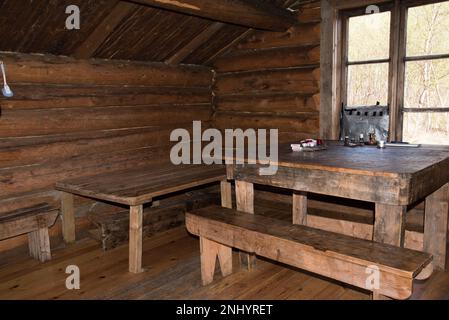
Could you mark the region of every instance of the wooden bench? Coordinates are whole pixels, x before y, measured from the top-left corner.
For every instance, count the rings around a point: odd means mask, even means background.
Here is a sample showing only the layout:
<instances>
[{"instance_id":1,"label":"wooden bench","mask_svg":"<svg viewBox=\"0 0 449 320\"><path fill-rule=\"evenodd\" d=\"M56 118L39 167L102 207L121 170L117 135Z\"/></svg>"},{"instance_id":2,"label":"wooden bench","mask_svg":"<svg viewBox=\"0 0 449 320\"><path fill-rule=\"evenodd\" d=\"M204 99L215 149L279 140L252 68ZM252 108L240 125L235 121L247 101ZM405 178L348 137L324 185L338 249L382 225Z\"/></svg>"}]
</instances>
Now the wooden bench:
<instances>
[{"instance_id":1,"label":"wooden bench","mask_svg":"<svg viewBox=\"0 0 449 320\"><path fill-rule=\"evenodd\" d=\"M9 212L0 215L0 240L9 238L24 234L28 234L29 253L32 257L42 262L47 261L51 259L51 253L48 228L54 225L58 216L59 212L46 203L42 203L31 207L24 208Z\"/></svg>"},{"instance_id":2,"label":"wooden bench","mask_svg":"<svg viewBox=\"0 0 449 320\"><path fill-rule=\"evenodd\" d=\"M61 191L61 205L63 224L63 236L66 243L71 243L75 241L75 221L73 199L74 194L105 201L126 205L130 206L129 241L129 270L133 273L138 273L142 271L142 243L143 205L152 202L153 198L160 196L219 181L226 181L226 170L224 166L190 165L182 165L164 164L141 167L94 176L84 177L56 183L56 189ZM229 185L226 192L230 194Z\"/></svg>"},{"instance_id":3,"label":"wooden bench","mask_svg":"<svg viewBox=\"0 0 449 320\"><path fill-rule=\"evenodd\" d=\"M427 274L432 270L432 258L430 254L333 233L299 225L293 225L287 222L261 216L241 212L217 206L211 206L186 214L186 227L189 232L200 237L201 255L201 269L202 281L205 286L213 281L216 257L218 257L223 276L229 275L232 271L232 248L238 249L340 281L354 286L373 291L375 297L382 295L396 299L407 299L412 293L413 281L420 273ZM370 275L374 275L378 271L379 286L374 286L375 282L371 282Z\"/></svg>"}]
</instances>

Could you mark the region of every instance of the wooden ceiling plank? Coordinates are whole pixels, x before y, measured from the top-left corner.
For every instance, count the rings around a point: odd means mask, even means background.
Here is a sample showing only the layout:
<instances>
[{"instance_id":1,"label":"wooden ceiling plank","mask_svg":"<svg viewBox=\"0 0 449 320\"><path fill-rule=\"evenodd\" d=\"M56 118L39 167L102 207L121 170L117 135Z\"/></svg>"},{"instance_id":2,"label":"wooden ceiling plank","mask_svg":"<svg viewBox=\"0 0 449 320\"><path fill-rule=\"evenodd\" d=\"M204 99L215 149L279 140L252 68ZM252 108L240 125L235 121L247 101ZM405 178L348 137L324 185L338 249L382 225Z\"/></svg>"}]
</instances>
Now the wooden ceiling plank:
<instances>
[{"instance_id":1,"label":"wooden ceiling plank","mask_svg":"<svg viewBox=\"0 0 449 320\"><path fill-rule=\"evenodd\" d=\"M240 25L253 28L274 31L285 31L297 22L293 13L288 10L263 1L241 0L229 0L225 1L209 0L132 0L133 2L196 16L218 21Z\"/></svg>"},{"instance_id":2,"label":"wooden ceiling plank","mask_svg":"<svg viewBox=\"0 0 449 320\"><path fill-rule=\"evenodd\" d=\"M170 64L179 64L203 44L207 41L222 28L226 24L219 22L215 22L198 35L193 39L185 46L164 62Z\"/></svg>"},{"instance_id":3,"label":"wooden ceiling plank","mask_svg":"<svg viewBox=\"0 0 449 320\"><path fill-rule=\"evenodd\" d=\"M247 30L237 37L227 45L210 57L202 64L205 65L209 65L215 61L218 58L225 55L239 43L245 39L252 34L253 34L254 30L255 29L249 29Z\"/></svg>"},{"instance_id":4,"label":"wooden ceiling plank","mask_svg":"<svg viewBox=\"0 0 449 320\"><path fill-rule=\"evenodd\" d=\"M127 2L120 1L116 1L116 2L112 10L105 18L80 46L76 50L73 55L76 58L80 59L84 59L91 58L104 41L119 24L122 20L136 8L134 4Z\"/></svg>"}]
</instances>

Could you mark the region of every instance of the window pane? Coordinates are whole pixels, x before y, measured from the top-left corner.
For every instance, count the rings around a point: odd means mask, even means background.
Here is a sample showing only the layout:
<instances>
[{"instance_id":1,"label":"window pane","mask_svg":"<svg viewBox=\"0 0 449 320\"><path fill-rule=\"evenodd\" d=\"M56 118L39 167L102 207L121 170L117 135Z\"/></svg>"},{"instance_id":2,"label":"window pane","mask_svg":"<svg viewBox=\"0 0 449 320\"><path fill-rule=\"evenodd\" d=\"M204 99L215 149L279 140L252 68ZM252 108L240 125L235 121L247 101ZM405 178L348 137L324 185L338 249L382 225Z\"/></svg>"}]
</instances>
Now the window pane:
<instances>
[{"instance_id":1,"label":"window pane","mask_svg":"<svg viewBox=\"0 0 449 320\"><path fill-rule=\"evenodd\" d=\"M403 140L412 143L435 144L449 145L449 113L404 113Z\"/></svg>"},{"instance_id":2,"label":"window pane","mask_svg":"<svg viewBox=\"0 0 449 320\"><path fill-rule=\"evenodd\" d=\"M406 63L405 94L405 99L404 104L405 108L430 108L449 107L449 59L442 59L438 60L416 61Z\"/></svg>"},{"instance_id":3,"label":"window pane","mask_svg":"<svg viewBox=\"0 0 449 320\"><path fill-rule=\"evenodd\" d=\"M382 63L380 64L358 65L352 65L348 67L348 86L347 90L348 94L347 99L347 105L352 106L375 105L377 101L382 105L387 105L388 101L388 83L389 63Z\"/></svg>"},{"instance_id":4,"label":"window pane","mask_svg":"<svg viewBox=\"0 0 449 320\"><path fill-rule=\"evenodd\" d=\"M390 12L385 12L383 13L353 17L349 19L348 28L348 57L349 61L361 61L383 59L389 59L390 35Z\"/></svg>"},{"instance_id":5,"label":"window pane","mask_svg":"<svg viewBox=\"0 0 449 320\"><path fill-rule=\"evenodd\" d=\"M410 8L408 11L407 28L407 56L419 56L424 55L449 53L449 43L448 39L449 29L449 1L438 3L422 6Z\"/></svg>"}]
</instances>

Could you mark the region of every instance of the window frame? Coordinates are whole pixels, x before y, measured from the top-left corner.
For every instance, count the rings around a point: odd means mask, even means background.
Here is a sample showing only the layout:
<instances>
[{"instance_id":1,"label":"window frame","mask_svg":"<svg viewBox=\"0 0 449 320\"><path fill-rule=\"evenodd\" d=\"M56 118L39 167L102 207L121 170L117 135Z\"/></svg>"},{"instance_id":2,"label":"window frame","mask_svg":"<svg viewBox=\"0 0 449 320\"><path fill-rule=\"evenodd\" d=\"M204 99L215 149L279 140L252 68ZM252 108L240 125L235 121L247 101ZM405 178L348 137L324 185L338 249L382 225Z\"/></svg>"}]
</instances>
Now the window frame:
<instances>
[{"instance_id":1,"label":"window frame","mask_svg":"<svg viewBox=\"0 0 449 320\"><path fill-rule=\"evenodd\" d=\"M386 59L375 59L360 61L349 61L348 53L349 49L349 18L366 15L365 8L358 8L356 9L342 10L339 15L341 36L340 41L341 45L340 50L341 67L340 76L341 91L339 96L340 100L339 104L342 108L347 101L348 85L348 71L350 66L355 65L364 65L373 64L388 63L390 70L392 61L392 54L391 50L392 46L391 35L391 23L390 24L390 48L389 57ZM391 11L391 22L394 21L393 20L392 3L379 5L380 11L383 12ZM388 103L390 102L390 98L388 94Z\"/></svg>"},{"instance_id":2,"label":"window frame","mask_svg":"<svg viewBox=\"0 0 449 320\"><path fill-rule=\"evenodd\" d=\"M340 113L342 106L347 102L348 68L351 65L363 65L377 63L389 63L388 86L388 105L390 109L390 135L389 139L398 141L402 140L403 130L404 113L409 112L416 112L418 108L405 108L404 104L405 94L405 75L406 63L410 61L436 60L439 59L449 59L449 53L424 56L407 56L406 52L407 38L407 25L408 9L414 7L448 1L446 0L396 0L377 4L381 12L391 11L390 32L390 51L388 59L380 59L352 62L348 60L348 24L349 18L364 15L366 6L356 8L342 9L338 10L337 17L337 36L335 46L336 50L335 55L338 68L334 69L336 73L336 98L337 109ZM449 112L449 108L433 108L419 109L418 112Z\"/></svg>"}]
</instances>

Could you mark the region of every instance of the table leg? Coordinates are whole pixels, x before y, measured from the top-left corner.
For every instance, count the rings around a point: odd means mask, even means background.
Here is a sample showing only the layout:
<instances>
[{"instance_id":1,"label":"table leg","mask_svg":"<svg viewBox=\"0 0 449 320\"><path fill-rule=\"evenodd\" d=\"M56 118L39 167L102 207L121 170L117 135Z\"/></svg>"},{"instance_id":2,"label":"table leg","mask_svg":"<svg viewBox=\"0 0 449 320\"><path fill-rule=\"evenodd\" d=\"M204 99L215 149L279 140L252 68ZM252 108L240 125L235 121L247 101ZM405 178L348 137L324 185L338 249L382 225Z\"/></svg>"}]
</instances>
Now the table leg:
<instances>
[{"instance_id":1,"label":"table leg","mask_svg":"<svg viewBox=\"0 0 449 320\"><path fill-rule=\"evenodd\" d=\"M231 183L225 180L223 181L221 181L221 206L227 208L232 209L232 188Z\"/></svg>"},{"instance_id":2,"label":"table leg","mask_svg":"<svg viewBox=\"0 0 449 320\"><path fill-rule=\"evenodd\" d=\"M305 192L299 192L295 191L293 194L293 224L303 225L307 225L307 193Z\"/></svg>"},{"instance_id":3,"label":"table leg","mask_svg":"<svg viewBox=\"0 0 449 320\"><path fill-rule=\"evenodd\" d=\"M447 184L427 197L425 201L425 211L424 234L424 251L433 255L433 261L436 269L445 270L446 258L446 249L448 217L449 188L449 184Z\"/></svg>"},{"instance_id":4,"label":"table leg","mask_svg":"<svg viewBox=\"0 0 449 320\"><path fill-rule=\"evenodd\" d=\"M130 207L129 238L129 271L132 273L138 273L142 272L142 235L143 213L143 205L139 205Z\"/></svg>"},{"instance_id":5,"label":"table leg","mask_svg":"<svg viewBox=\"0 0 449 320\"><path fill-rule=\"evenodd\" d=\"M406 206L390 205L375 203L375 216L373 236L374 241L402 247L404 246L405 230L405 216L407 208ZM382 295L375 291L373 293L373 300L389 300L389 298Z\"/></svg>"},{"instance_id":6,"label":"table leg","mask_svg":"<svg viewBox=\"0 0 449 320\"><path fill-rule=\"evenodd\" d=\"M74 202L74 195L66 192L60 192L61 205L62 223L62 230L63 238L66 244L74 243L76 239L75 223Z\"/></svg>"},{"instance_id":7,"label":"table leg","mask_svg":"<svg viewBox=\"0 0 449 320\"><path fill-rule=\"evenodd\" d=\"M375 203L375 220L374 225L373 240L377 242L403 247L404 243L405 229L405 215L407 208L406 206L394 205L390 205Z\"/></svg>"},{"instance_id":8,"label":"table leg","mask_svg":"<svg viewBox=\"0 0 449 320\"><path fill-rule=\"evenodd\" d=\"M236 196L237 210L244 212L254 214L254 187L252 183L241 181L235 181ZM254 254L250 254L242 252L240 252L240 264L249 270L252 270L255 266L256 261L256 257Z\"/></svg>"}]
</instances>

